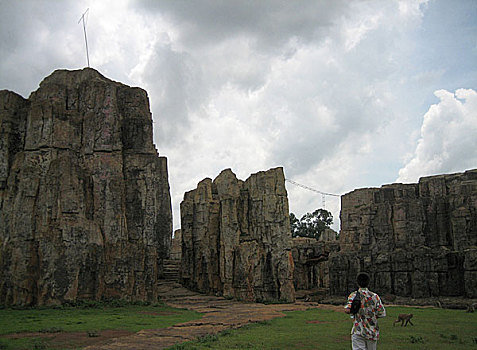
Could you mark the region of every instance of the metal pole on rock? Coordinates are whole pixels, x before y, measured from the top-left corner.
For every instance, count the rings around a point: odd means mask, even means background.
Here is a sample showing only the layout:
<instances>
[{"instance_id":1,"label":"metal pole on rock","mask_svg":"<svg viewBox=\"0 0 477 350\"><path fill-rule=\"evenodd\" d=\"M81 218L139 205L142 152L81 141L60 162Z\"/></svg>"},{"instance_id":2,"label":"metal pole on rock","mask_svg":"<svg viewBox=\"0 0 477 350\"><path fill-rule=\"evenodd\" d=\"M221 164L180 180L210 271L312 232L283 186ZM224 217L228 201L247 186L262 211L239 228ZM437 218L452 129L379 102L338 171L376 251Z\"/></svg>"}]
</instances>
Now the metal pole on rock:
<instances>
[{"instance_id":1,"label":"metal pole on rock","mask_svg":"<svg viewBox=\"0 0 477 350\"><path fill-rule=\"evenodd\" d=\"M84 35L86 47L86 51L88 67L89 69L90 65L89 58L88 45L86 32L85 21L85 15L88 13L89 9L89 7L82 15L78 22L78 25L82 20L83 25Z\"/></svg>"}]
</instances>

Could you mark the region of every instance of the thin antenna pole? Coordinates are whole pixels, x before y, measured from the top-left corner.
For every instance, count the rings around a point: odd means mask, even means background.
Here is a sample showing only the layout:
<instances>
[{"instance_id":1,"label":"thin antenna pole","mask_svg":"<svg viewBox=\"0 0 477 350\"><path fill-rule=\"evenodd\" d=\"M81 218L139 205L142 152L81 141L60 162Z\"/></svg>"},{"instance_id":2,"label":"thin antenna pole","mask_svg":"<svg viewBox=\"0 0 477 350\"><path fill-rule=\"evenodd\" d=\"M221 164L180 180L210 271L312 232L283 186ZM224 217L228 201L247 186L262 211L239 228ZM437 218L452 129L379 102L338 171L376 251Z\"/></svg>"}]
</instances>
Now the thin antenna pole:
<instances>
[{"instance_id":1,"label":"thin antenna pole","mask_svg":"<svg viewBox=\"0 0 477 350\"><path fill-rule=\"evenodd\" d=\"M84 33L86 48L86 53L87 57L88 69L90 66L89 58L88 45L87 38L85 24L85 18L84 18L87 13L88 13L89 9L89 7L82 15L79 21L78 20L78 25L82 20L83 24Z\"/></svg>"}]
</instances>

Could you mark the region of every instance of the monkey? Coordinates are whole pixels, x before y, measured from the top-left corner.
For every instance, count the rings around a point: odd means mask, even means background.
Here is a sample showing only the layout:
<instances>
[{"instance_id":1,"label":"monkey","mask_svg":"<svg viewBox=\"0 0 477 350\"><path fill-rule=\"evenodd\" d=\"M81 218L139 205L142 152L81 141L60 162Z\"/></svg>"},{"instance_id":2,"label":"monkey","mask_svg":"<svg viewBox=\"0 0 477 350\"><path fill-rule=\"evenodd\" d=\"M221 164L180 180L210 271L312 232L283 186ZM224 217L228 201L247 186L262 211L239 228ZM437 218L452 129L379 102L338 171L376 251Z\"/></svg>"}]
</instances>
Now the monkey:
<instances>
[{"instance_id":1,"label":"monkey","mask_svg":"<svg viewBox=\"0 0 477 350\"><path fill-rule=\"evenodd\" d=\"M412 326L413 324L411 320L411 319L413 316L413 314L399 314L398 318L394 321L393 326L395 326L395 324L401 322L401 328L404 324L406 327L409 322Z\"/></svg>"},{"instance_id":2,"label":"monkey","mask_svg":"<svg viewBox=\"0 0 477 350\"><path fill-rule=\"evenodd\" d=\"M477 303L472 303L474 304L469 304L467 308L466 312L471 313L473 313L477 307Z\"/></svg>"}]
</instances>

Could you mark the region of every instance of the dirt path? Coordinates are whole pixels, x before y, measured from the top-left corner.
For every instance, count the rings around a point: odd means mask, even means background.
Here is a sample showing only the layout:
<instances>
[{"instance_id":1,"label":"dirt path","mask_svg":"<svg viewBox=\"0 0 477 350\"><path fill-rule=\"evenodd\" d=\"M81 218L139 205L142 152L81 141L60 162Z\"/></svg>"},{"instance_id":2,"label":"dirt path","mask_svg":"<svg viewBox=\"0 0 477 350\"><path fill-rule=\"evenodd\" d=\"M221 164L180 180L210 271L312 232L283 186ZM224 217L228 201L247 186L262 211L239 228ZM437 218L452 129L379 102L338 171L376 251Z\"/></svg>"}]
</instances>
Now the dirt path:
<instances>
[{"instance_id":1,"label":"dirt path","mask_svg":"<svg viewBox=\"0 0 477 350\"><path fill-rule=\"evenodd\" d=\"M109 341L107 345L95 346L90 346L84 349L122 350L129 349L139 350L144 349L163 349L176 344L192 340L208 334L215 334L224 330L238 328L249 323L264 321L285 316L284 311L295 311L321 307L316 303L299 302L292 304L281 304L267 305L256 303L243 303L218 297L198 294L187 290L175 282L163 282L160 287L162 300L172 307L190 309L204 314L200 320L191 321L162 329L150 330L143 330L132 335L120 337Z\"/></svg>"}]
</instances>

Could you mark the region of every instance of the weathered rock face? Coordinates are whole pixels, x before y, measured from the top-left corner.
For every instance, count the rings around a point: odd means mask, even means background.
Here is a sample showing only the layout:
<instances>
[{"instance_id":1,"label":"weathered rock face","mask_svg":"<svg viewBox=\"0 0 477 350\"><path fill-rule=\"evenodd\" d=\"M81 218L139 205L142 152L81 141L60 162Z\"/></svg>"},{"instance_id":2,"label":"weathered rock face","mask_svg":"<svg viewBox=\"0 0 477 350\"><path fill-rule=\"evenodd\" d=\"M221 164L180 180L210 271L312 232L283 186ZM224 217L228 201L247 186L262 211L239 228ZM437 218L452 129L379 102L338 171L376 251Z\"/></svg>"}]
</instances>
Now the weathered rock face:
<instances>
[{"instance_id":1,"label":"weathered rock face","mask_svg":"<svg viewBox=\"0 0 477 350\"><path fill-rule=\"evenodd\" d=\"M295 267L294 274L294 285L296 290L309 290L318 288L326 290L330 289L329 266L328 258L331 252L335 252L339 251L339 243L336 238L336 232L330 229L322 235L323 239L317 240L313 238L309 238L299 237L293 238L292 245L292 253Z\"/></svg>"},{"instance_id":2,"label":"weathered rock face","mask_svg":"<svg viewBox=\"0 0 477 350\"><path fill-rule=\"evenodd\" d=\"M56 71L42 82L39 89L26 100L11 92L0 91L0 304L51 304L82 299L121 298L135 300L153 300L157 298L156 281L161 272L162 259L168 255L172 230L171 209L166 158L158 156L152 141L152 122L146 91L129 87L105 78L96 71L90 68L78 71Z\"/></svg>"},{"instance_id":3,"label":"weathered rock face","mask_svg":"<svg viewBox=\"0 0 477 350\"><path fill-rule=\"evenodd\" d=\"M181 260L182 250L182 236L181 231L182 230L178 229L174 231L174 237L173 237L171 242L170 259L175 260Z\"/></svg>"},{"instance_id":4,"label":"weathered rock face","mask_svg":"<svg viewBox=\"0 0 477 350\"><path fill-rule=\"evenodd\" d=\"M186 287L206 293L214 293L249 301L270 301L277 300L294 301L295 297L293 283L293 261L291 253L291 235L289 221L288 202L284 176L282 167L251 175L245 182L238 180L230 169L224 170L214 181L207 179L201 181L196 189L185 194L181 207L182 257L181 281Z\"/></svg>"},{"instance_id":5,"label":"weathered rock face","mask_svg":"<svg viewBox=\"0 0 477 350\"><path fill-rule=\"evenodd\" d=\"M330 285L332 294L345 294L355 287L355 277L358 271L366 270L372 273L373 287L377 292L416 297L441 296L464 296L472 298L477 297L477 169L462 173L421 178L418 184L394 184L376 188L359 189L342 196L341 218L340 253L330 253Z\"/></svg>"},{"instance_id":6,"label":"weathered rock face","mask_svg":"<svg viewBox=\"0 0 477 350\"><path fill-rule=\"evenodd\" d=\"M21 146L24 142L24 134L26 126L27 115L29 106L29 102L17 94L6 90L0 90L0 97L0 177L0 194L3 195L3 191L6 187L10 167L13 161L14 155L20 151Z\"/></svg>"}]
</instances>

